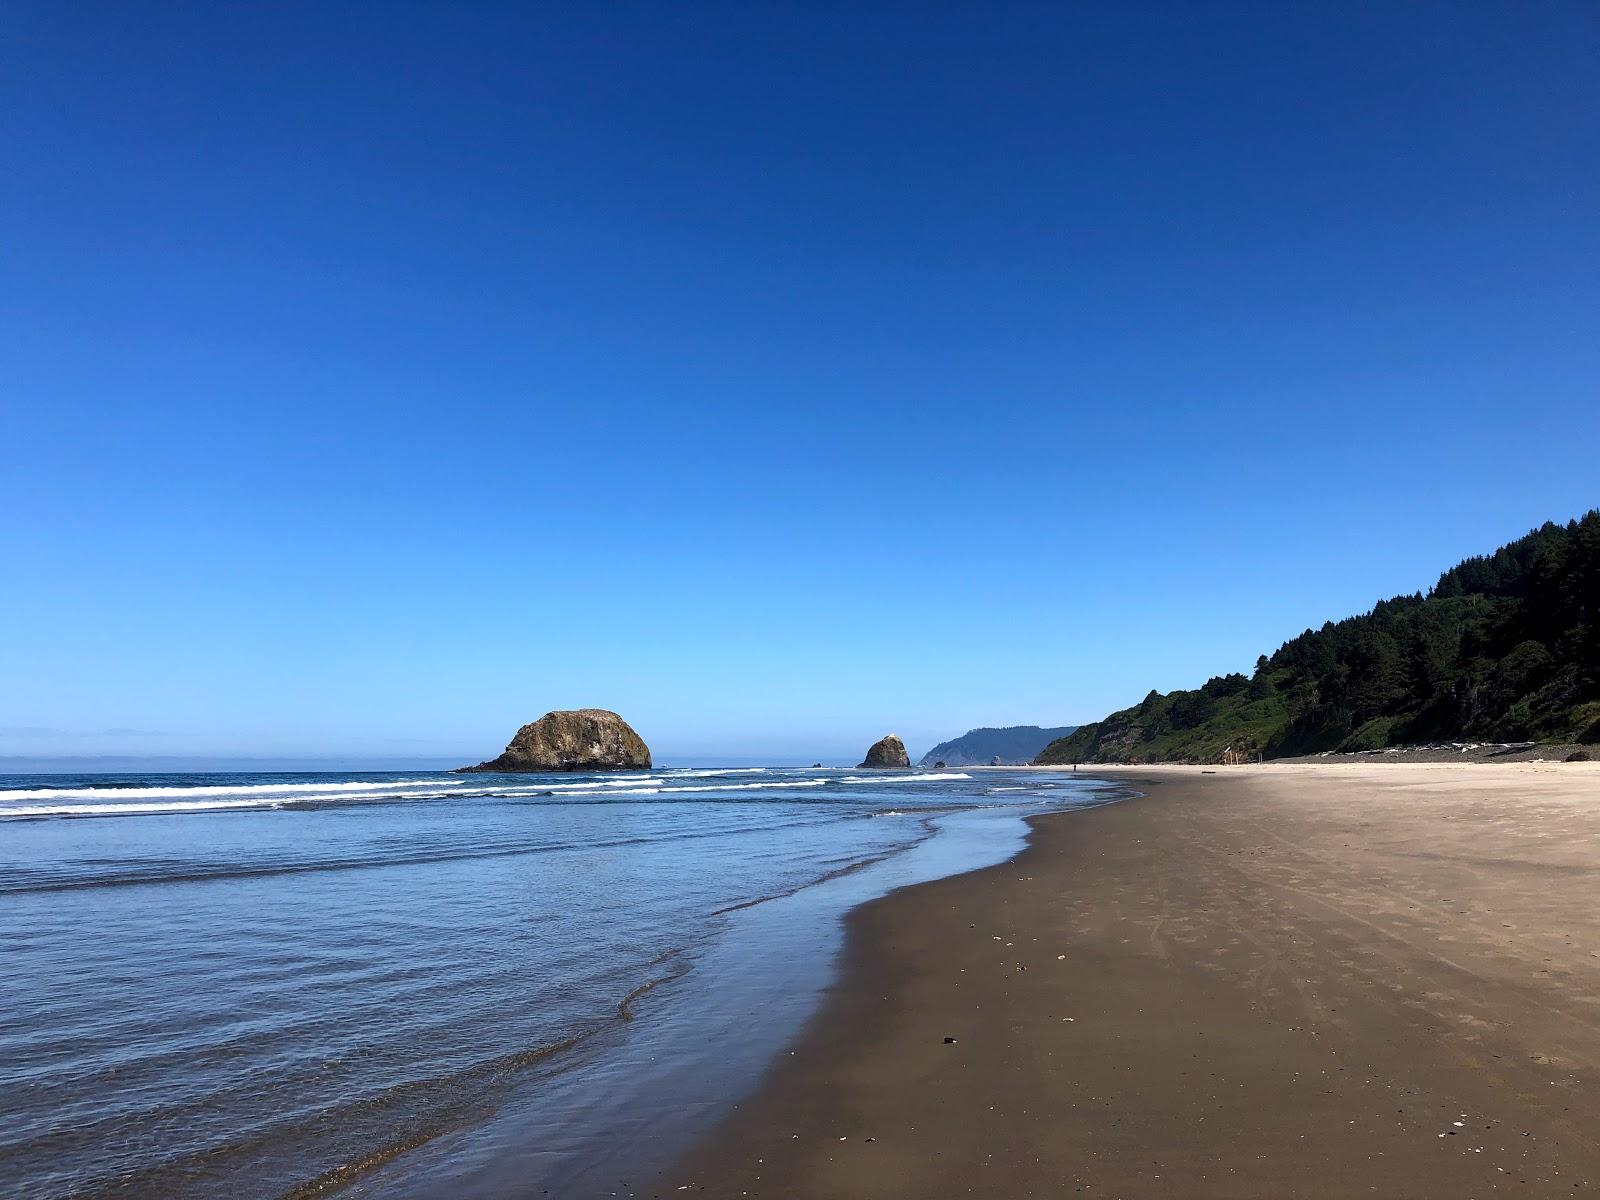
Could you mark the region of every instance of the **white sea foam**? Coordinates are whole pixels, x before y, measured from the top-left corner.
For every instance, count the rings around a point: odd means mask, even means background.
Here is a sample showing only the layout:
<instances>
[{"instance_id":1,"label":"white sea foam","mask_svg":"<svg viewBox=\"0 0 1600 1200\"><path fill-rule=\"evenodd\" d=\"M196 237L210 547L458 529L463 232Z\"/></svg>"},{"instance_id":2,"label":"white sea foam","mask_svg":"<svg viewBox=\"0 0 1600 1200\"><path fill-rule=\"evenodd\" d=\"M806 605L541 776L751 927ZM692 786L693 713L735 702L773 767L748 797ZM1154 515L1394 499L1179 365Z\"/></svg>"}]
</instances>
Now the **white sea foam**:
<instances>
[{"instance_id":1,"label":"white sea foam","mask_svg":"<svg viewBox=\"0 0 1600 1200\"><path fill-rule=\"evenodd\" d=\"M21 818L110 815L131 815L199 811L217 811L229 809L269 809L281 806L287 800L259 798L227 800L218 798L208 800L102 804L91 803L52 805L48 804L16 805L0 808L0 818Z\"/></svg>"},{"instance_id":2,"label":"white sea foam","mask_svg":"<svg viewBox=\"0 0 1600 1200\"><path fill-rule=\"evenodd\" d=\"M197 786L53 788L14 790L0 790L0 804L24 800L42 800L59 801L74 799L120 800L179 799L202 796L224 796L244 798L250 796L299 796L336 795L354 792L379 790L380 794L425 788L435 791L466 786L467 780L405 780L389 781L373 780L336 783L284 783L249 785L201 785Z\"/></svg>"},{"instance_id":3,"label":"white sea foam","mask_svg":"<svg viewBox=\"0 0 1600 1200\"><path fill-rule=\"evenodd\" d=\"M665 768L662 773L677 778L700 777L708 777L741 774L767 774L767 768Z\"/></svg>"},{"instance_id":4,"label":"white sea foam","mask_svg":"<svg viewBox=\"0 0 1600 1200\"><path fill-rule=\"evenodd\" d=\"M0 804L0 819L76 816L111 816L255 809L262 810L317 803L347 803L392 798L396 793L386 788L374 790L358 792L323 793L308 795L284 794L241 796L210 796L200 799L168 799L127 802L99 802L59 803L41 802ZM409 791L402 798L409 800L456 799L477 794L435 790L426 792ZM191 792L207 792L207 788L193 788Z\"/></svg>"},{"instance_id":5,"label":"white sea foam","mask_svg":"<svg viewBox=\"0 0 1600 1200\"><path fill-rule=\"evenodd\" d=\"M841 778L839 782L846 783L911 783L941 781L969 780L971 777L968 773L952 772L898 776L893 775L873 776L849 776Z\"/></svg>"},{"instance_id":6,"label":"white sea foam","mask_svg":"<svg viewBox=\"0 0 1600 1200\"><path fill-rule=\"evenodd\" d=\"M694 786L662 786L639 789L618 789L606 792L605 795L644 795L698 793L725 793L731 791L806 788L824 786L832 781L825 779L733 784L713 784ZM565 788L560 787L517 793L522 794L564 796L585 794L576 790L585 785L571 785Z\"/></svg>"},{"instance_id":7,"label":"white sea foam","mask_svg":"<svg viewBox=\"0 0 1600 1200\"><path fill-rule=\"evenodd\" d=\"M391 782L370 780L335 783L293 783L143 787L50 788L0 791L0 819L60 816L143 815L158 813L218 811L237 809L268 809L319 802L345 803L396 798L419 800L438 798L467 799L491 794L511 796L549 794L551 785L500 787L470 779L405 780ZM596 790L606 796L651 782L651 775L637 774L598 781L558 785L562 794Z\"/></svg>"},{"instance_id":8,"label":"white sea foam","mask_svg":"<svg viewBox=\"0 0 1600 1200\"><path fill-rule=\"evenodd\" d=\"M479 791L496 795L516 795L543 794L555 788L564 793L598 790L609 791L638 785L652 781L652 776L636 775L603 780L579 783L511 784L497 786L490 784L480 785Z\"/></svg>"},{"instance_id":9,"label":"white sea foam","mask_svg":"<svg viewBox=\"0 0 1600 1200\"><path fill-rule=\"evenodd\" d=\"M914 783L971 779L965 772L894 776L807 777L753 782L712 782L714 777L760 773L758 769L717 769L687 769L657 775L637 773L572 783L551 782L504 784L466 779L325 782L141 787L107 786L0 790L0 820L52 817L147 815L151 814L282 808L306 804L376 801L393 797L407 800L466 799L488 795L512 798L550 796L608 798L816 788L836 783ZM679 783L706 777L706 783Z\"/></svg>"},{"instance_id":10,"label":"white sea foam","mask_svg":"<svg viewBox=\"0 0 1600 1200\"><path fill-rule=\"evenodd\" d=\"M804 788L824 786L832 781L825 779L814 779L779 782L766 782L685 787L667 787L660 789L664 792L721 792L743 790L785 789Z\"/></svg>"}]
</instances>

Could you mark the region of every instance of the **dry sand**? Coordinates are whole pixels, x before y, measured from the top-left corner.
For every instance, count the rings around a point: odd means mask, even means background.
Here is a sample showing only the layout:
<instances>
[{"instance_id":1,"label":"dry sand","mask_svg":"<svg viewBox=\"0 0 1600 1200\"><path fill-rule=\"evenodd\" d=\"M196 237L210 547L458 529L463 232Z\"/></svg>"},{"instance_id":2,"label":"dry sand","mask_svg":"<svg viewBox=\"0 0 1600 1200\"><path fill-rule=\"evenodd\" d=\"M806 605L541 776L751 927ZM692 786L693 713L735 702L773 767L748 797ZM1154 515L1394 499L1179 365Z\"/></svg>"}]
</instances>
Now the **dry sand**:
<instances>
[{"instance_id":1,"label":"dry sand","mask_svg":"<svg viewBox=\"0 0 1600 1200\"><path fill-rule=\"evenodd\" d=\"M1468 1197L1582 1195L1600 1187L1600 764L1427 766L1385 763L1095 772L1139 782L1147 796L1098 810L1037 819L1031 847L1011 864L899 892L853 913L842 977L805 1034L731 1119L644 1194L774 1197Z\"/></svg>"}]
</instances>

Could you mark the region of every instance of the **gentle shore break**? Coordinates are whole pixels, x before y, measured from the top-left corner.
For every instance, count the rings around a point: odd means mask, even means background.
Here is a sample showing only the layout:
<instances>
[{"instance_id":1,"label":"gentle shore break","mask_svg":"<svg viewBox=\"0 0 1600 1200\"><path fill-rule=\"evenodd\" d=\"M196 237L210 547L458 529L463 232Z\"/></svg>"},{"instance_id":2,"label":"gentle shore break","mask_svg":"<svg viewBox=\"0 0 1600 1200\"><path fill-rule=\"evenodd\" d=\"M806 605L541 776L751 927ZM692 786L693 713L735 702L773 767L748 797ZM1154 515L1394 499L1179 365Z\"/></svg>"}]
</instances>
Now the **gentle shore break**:
<instances>
[{"instance_id":1,"label":"gentle shore break","mask_svg":"<svg viewBox=\"0 0 1600 1200\"><path fill-rule=\"evenodd\" d=\"M1144 798L1087 812L1036 819L1030 848L1006 865L901 891L852 913L845 967L823 1010L738 1113L643 1194L782 1197L1083 1196L1124 1197L1465 1197L1586 1194L1600 1186L1600 880L1600 765L1270 765L1238 768L1135 768L1094 773L1140 784Z\"/></svg>"}]
</instances>

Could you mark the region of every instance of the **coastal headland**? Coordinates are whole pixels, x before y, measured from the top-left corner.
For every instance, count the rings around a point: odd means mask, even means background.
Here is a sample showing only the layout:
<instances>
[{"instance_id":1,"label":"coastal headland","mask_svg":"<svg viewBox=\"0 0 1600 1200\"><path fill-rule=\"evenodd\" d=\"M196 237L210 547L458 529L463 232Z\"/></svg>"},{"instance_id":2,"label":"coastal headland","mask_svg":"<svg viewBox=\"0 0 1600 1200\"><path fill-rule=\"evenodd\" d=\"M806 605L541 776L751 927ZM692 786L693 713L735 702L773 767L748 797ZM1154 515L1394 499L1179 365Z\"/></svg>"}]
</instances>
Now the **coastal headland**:
<instances>
[{"instance_id":1,"label":"coastal headland","mask_svg":"<svg viewBox=\"0 0 1600 1200\"><path fill-rule=\"evenodd\" d=\"M1034 818L1030 847L1011 863L893 893L852 913L840 977L808 1030L726 1122L641 1194L782 1197L1451 1197L1586 1195L1600 1187L1600 1136L1592 1119L1600 1086L1600 764L1336 764L1095 770L1140 787L1140 798L1082 813Z\"/></svg>"}]
</instances>

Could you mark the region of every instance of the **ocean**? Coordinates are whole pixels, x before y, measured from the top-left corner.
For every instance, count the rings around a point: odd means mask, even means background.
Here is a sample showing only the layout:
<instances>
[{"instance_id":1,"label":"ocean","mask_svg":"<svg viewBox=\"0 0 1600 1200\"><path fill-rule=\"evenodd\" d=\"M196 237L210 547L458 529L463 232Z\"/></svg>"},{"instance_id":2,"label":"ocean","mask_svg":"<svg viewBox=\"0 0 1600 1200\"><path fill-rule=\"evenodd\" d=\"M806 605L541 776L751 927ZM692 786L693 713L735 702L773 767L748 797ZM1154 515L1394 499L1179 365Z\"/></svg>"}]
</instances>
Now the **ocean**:
<instances>
[{"instance_id":1,"label":"ocean","mask_svg":"<svg viewBox=\"0 0 1600 1200\"><path fill-rule=\"evenodd\" d=\"M610 1194L658 1166L749 1089L813 1011L831 976L849 909L897 887L1003 861L1023 846L1026 815L1120 799L1115 785L1066 775L1006 770L898 771L703 767L601 775L378 773L0 776L0 1195L11 1197L521 1196Z\"/></svg>"}]
</instances>

